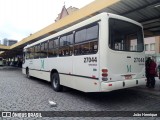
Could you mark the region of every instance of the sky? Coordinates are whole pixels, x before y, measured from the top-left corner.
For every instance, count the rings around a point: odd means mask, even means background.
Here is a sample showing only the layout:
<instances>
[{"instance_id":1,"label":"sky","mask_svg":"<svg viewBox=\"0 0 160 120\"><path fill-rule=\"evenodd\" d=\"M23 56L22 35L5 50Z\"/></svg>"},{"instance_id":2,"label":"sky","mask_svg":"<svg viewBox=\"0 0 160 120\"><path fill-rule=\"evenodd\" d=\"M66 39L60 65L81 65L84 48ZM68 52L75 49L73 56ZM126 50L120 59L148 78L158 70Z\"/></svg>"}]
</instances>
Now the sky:
<instances>
[{"instance_id":1,"label":"sky","mask_svg":"<svg viewBox=\"0 0 160 120\"><path fill-rule=\"evenodd\" d=\"M29 35L34 33L53 23L56 18L61 11L64 4L65 3L66 8L70 7L71 6L79 8L81 8L94 1L95 0L0 0L0 40L4 39L4 38L17 40L19 41L26 37L30 36Z\"/></svg>"}]
</instances>

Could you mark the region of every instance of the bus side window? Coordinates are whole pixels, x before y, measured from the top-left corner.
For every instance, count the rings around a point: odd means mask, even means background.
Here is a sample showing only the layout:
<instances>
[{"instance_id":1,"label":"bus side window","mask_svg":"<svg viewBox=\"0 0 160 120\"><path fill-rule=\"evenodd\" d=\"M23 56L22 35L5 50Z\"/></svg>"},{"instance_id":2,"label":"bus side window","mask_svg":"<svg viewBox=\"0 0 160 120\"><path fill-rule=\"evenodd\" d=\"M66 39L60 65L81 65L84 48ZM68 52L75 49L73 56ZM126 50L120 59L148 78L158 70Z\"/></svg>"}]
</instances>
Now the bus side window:
<instances>
[{"instance_id":1,"label":"bus side window","mask_svg":"<svg viewBox=\"0 0 160 120\"><path fill-rule=\"evenodd\" d=\"M58 49L50 49L48 52L48 57L57 57L58 53Z\"/></svg>"},{"instance_id":2,"label":"bus side window","mask_svg":"<svg viewBox=\"0 0 160 120\"><path fill-rule=\"evenodd\" d=\"M35 47L35 52L34 59L38 58L37 57L37 44Z\"/></svg>"},{"instance_id":3,"label":"bus side window","mask_svg":"<svg viewBox=\"0 0 160 120\"><path fill-rule=\"evenodd\" d=\"M73 33L65 35L60 38L60 45L59 52L59 56L71 56L73 52L73 45L72 47L73 41Z\"/></svg>"},{"instance_id":4,"label":"bus side window","mask_svg":"<svg viewBox=\"0 0 160 120\"><path fill-rule=\"evenodd\" d=\"M92 50L92 45L91 47L90 42L80 45L80 53L81 55L92 54L93 53Z\"/></svg>"},{"instance_id":5,"label":"bus side window","mask_svg":"<svg viewBox=\"0 0 160 120\"><path fill-rule=\"evenodd\" d=\"M93 41L95 42L90 42L82 44L76 45L74 47L74 54L76 55L80 55L93 54L97 53L98 49L98 41Z\"/></svg>"},{"instance_id":6,"label":"bus side window","mask_svg":"<svg viewBox=\"0 0 160 120\"><path fill-rule=\"evenodd\" d=\"M87 26L82 29L79 30L75 32L75 43L76 45L74 47L74 54L76 55L80 55L93 54L97 53L98 49L98 26L97 24L94 24Z\"/></svg>"},{"instance_id":7,"label":"bus side window","mask_svg":"<svg viewBox=\"0 0 160 120\"><path fill-rule=\"evenodd\" d=\"M67 44L69 48L68 55L68 56L72 56L73 52L73 43L74 37L72 32L71 34L67 35L67 38L68 44Z\"/></svg>"},{"instance_id":8,"label":"bus side window","mask_svg":"<svg viewBox=\"0 0 160 120\"><path fill-rule=\"evenodd\" d=\"M59 56L71 56L72 54L72 50L71 52L69 47L64 47L66 48L60 48L59 51Z\"/></svg>"},{"instance_id":9,"label":"bus side window","mask_svg":"<svg viewBox=\"0 0 160 120\"><path fill-rule=\"evenodd\" d=\"M80 52L79 45L75 45L74 48L74 55L80 55Z\"/></svg>"},{"instance_id":10,"label":"bus side window","mask_svg":"<svg viewBox=\"0 0 160 120\"><path fill-rule=\"evenodd\" d=\"M49 40L49 46L48 53L48 57L57 57L58 53L58 45L59 47L58 41L58 37L57 39L51 40Z\"/></svg>"},{"instance_id":11,"label":"bus side window","mask_svg":"<svg viewBox=\"0 0 160 120\"><path fill-rule=\"evenodd\" d=\"M40 52L41 54L40 47L41 47L39 43L37 46L37 58L40 58Z\"/></svg>"},{"instance_id":12,"label":"bus side window","mask_svg":"<svg viewBox=\"0 0 160 120\"><path fill-rule=\"evenodd\" d=\"M90 42L90 53L97 53L98 49L98 41L93 41L95 42Z\"/></svg>"},{"instance_id":13,"label":"bus side window","mask_svg":"<svg viewBox=\"0 0 160 120\"><path fill-rule=\"evenodd\" d=\"M45 43L41 43L41 58L46 58L47 56L48 49L48 45L47 42L43 42Z\"/></svg>"},{"instance_id":14,"label":"bus side window","mask_svg":"<svg viewBox=\"0 0 160 120\"><path fill-rule=\"evenodd\" d=\"M59 51L59 56L70 56L70 51L71 53L69 46L65 46L67 47L60 48Z\"/></svg>"},{"instance_id":15,"label":"bus side window","mask_svg":"<svg viewBox=\"0 0 160 120\"><path fill-rule=\"evenodd\" d=\"M26 57L26 52L23 52L23 55L22 62L24 65Z\"/></svg>"},{"instance_id":16,"label":"bus side window","mask_svg":"<svg viewBox=\"0 0 160 120\"><path fill-rule=\"evenodd\" d=\"M69 50L69 55L72 56L73 52L73 45L70 45Z\"/></svg>"},{"instance_id":17,"label":"bus side window","mask_svg":"<svg viewBox=\"0 0 160 120\"><path fill-rule=\"evenodd\" d=\"M35 46L35 53L34 58L37 59L40 57L40 44L39 44Z\"/></svg>"},{"instance_id":18,"label":"bus side window","mask_svg":"<svg viewBox=\"0 0 160 120\"><path fill-rule=\"evenodd\" d=\"M30 59L34 59L34 55L35 47L33 47L35 46L31 47L31 50Z\"/></svg>"},{"instance_id":19,"label":"bus side window","mask_svg":"<svg viewBox=\"0 0 160 120\"><path fill-rule=\"evenodd\" d=\"M34 47L30 47L28 53L29 55L29 59L33 59L34 57Z\"/></svg>"},{"instance_id":20,"label":"bus side window","mask_svg":"<svg viewBox=\"0 0 160 120\"><path fill-rule=\"evenodd\" d=\"M29 59L29 48L27 48L25 55L26 53L26 59Z\"/></svg>"}]
</instances>

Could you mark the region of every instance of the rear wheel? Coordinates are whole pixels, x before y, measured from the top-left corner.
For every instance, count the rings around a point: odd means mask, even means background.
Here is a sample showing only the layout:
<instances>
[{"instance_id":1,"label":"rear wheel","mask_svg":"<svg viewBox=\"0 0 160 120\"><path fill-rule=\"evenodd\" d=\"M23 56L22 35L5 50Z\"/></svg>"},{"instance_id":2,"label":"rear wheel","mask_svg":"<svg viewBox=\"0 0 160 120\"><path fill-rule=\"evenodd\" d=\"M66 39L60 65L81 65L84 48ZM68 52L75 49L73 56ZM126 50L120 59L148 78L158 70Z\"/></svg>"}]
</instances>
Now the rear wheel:
<instances>
[{"instance_id":1,"label":"rear wheel","mask_svg":"<svg viewBox=\"0 0 160 120\"><path fill-rule=\"evenodd\" d=\"M26 72L26 76L29 80L30 79L29 70L27 67Z\"/></svg>"},{"instance_id":2,"label":"rear wheel","mask_svg":"<svg viewBox=\"0 0 160 120\"><path fill-rule=\"evenodd\" d=\"M51 78L51 83L54 90L58 92L62 91L63 87L64 86L60 85L60 83L59 74L57 73L52 73Z\"/></svg>"}]
</instances>

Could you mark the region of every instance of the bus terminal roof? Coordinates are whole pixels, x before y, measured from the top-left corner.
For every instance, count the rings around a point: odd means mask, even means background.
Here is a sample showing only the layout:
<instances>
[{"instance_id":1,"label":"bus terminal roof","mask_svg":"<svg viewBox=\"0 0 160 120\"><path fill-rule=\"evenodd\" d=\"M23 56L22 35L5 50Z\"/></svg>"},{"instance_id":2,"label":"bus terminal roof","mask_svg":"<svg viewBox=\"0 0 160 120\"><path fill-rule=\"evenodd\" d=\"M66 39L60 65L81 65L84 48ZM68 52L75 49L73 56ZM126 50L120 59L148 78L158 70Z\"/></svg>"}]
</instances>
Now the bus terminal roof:
<instances>
[{"instance_id":1,"label":"bus terminal roof","mask_svg":"<svg viewBox=\"0 0 160 120\"><path fill-rule=\"evenodd\" d=\"M50 25L31 35L23 39L19 42L11 46L7 49L8 51L1 53L0 55L6 57L10 57L14 54L9 54L9 51L17 51L22 52L23 47L27 45L28 44L32 43L57 32L78 22L102 12L107 12L116 14L124 16L132 19L139 22L143 25L144 29L145 37L152 36L156 36L160 35L160 0L96 0L84 7L79 10L75 11L73 14L69 15ZM1 46L0 45L0 50L6 50Z\"/></svg>"},{"instance_id":2,"label":"bus terminal roof","mask_svg":"<svg viewBox=\"0 0 160 120\"><path fill-rule=\"evenodd\" d=\"M9 50L11 48L9 46L5 46L0 44L0 51L3 50Z\"/></svg>"}]
</instances>

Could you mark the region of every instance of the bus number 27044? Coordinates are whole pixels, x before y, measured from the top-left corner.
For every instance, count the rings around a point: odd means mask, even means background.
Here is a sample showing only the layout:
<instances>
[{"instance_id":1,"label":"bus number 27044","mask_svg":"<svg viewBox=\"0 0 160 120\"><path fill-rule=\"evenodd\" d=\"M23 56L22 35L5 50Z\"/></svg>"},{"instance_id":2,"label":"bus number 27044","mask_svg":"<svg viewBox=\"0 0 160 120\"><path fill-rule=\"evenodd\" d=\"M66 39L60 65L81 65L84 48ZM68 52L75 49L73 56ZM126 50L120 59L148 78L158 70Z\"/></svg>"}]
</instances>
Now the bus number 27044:
<instances>
[{"instance_id":1,"label":"bus number 27044","mask_svg":"<svg viewBox=\"0 0 160 120\"><path fill-rule=\"evenodd\" d=\"M98 62L97 61L97 57L85 57L84 59L84 63Z\"/></svg>"},{"instance_id":2,"label":"bus number 27044","mask_svg":"<svg viewBox=\"0 0 160 120\"><path fill-rule=\"evenodd\" d=\"M134 62L145 62L145 58L134 58Z\"/></svg>"}]
</instances>

